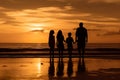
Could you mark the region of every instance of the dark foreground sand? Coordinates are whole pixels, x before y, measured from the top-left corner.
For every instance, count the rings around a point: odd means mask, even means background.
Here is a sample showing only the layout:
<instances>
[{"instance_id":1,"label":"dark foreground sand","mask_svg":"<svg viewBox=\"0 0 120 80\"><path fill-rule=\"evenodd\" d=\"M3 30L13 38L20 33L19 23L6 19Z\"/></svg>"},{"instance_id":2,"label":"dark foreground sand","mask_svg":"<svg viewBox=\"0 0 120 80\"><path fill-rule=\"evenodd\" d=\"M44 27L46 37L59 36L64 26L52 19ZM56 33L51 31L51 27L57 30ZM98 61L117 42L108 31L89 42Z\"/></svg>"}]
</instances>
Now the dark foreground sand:
<instances>
[{"instance_id":1,"label":"dark foreground sand","mask_svg":"<svg viewBox=\"0 0 120 80\"><path fill-rule=\"evenodd\" d=\"M82 72L74 77L49 77L49 80L120 80L120 68L112 68L110 69L104 69L92 72Z\"/></svg>"}]
</instances>

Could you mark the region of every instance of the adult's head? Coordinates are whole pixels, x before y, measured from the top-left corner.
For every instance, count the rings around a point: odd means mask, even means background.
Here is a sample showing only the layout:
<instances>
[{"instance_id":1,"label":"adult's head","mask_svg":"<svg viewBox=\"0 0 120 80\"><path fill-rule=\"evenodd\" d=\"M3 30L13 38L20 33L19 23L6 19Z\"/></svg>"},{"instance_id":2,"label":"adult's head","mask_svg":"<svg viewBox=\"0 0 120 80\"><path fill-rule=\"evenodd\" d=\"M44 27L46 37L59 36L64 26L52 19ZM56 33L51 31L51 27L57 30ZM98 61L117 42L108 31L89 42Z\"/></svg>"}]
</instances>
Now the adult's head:
<instances>
[{"instance_id":1,"label":"adult's head","mask_svg":"<svg viewBox=\"0 0 120 80\"><path fill-rule=\"evenodd\" d=\"M79 25L79 27L83 27L83 22L80 22Z\"/></svg>"}]
</instances>

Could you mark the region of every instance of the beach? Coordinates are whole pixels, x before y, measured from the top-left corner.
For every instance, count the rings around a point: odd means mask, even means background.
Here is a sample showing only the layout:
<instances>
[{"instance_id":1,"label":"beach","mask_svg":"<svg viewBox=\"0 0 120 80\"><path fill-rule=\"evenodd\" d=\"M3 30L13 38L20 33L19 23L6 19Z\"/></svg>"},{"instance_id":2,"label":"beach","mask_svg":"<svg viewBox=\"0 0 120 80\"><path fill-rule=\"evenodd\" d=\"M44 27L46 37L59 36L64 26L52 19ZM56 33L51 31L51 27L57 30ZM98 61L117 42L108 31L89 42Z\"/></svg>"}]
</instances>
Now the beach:
<instances>
[{"instance_id":1,"label":"beach","mask_svg":"<svg viewBox=\"0 0 120 80\"><path fill-rule=\"evenodd\" d=\"M88 58L84 58L83 60L78 58L72 58L71 60L68 58L63 58L63 73L64 74L60 75L57 74L59 67L58 68L59 62L59 58L54 58L53 60L53 64L51 64L50 59L51 58L0 58L0 80L82 80L80 79L85 80L119 80L120 78L120 63L119 65L120 57L119 59L113 58L102 58L90 57ZM53 67L54 71L50 73L49 70L50 72L51 67ZM71 64L72 66L68 65Z\"/></svg>"},{"instance_id":2,"label":"beach","mask_svg":"<svg viewBox=\"0 0 120 80\"><path fill-rule=\"evenodd\" d=\"M120 0L0 0L0 80L120 80Z\"/></svg>"},{"instance_id":3,"label":"beach","mask_svg":"<svg viewBox=\"0 0 120 80\"><path fill-rule=\"evenodd\" d=\"M107 44L103 45L98 45L94 44L87 46L85 53L84 58L79 57L78 52L76 48L75 47L72 54L72 58L69 58L68 52L66 48L64 51L64 53L63 58L59 59L57 48L55 49L54 58L50 59L49 49L47 46L47 44L43 45L41 45L43 47L39 47L40 45L41 44L6 44L6 47L3 43L4 46L1 46L0 49L0 80L119 80L120 78L120 54L120 48L118 44L116 45L118 46L111 46ZM22 45L24 46L19 46Z\"/></svg>"}]
</instances>

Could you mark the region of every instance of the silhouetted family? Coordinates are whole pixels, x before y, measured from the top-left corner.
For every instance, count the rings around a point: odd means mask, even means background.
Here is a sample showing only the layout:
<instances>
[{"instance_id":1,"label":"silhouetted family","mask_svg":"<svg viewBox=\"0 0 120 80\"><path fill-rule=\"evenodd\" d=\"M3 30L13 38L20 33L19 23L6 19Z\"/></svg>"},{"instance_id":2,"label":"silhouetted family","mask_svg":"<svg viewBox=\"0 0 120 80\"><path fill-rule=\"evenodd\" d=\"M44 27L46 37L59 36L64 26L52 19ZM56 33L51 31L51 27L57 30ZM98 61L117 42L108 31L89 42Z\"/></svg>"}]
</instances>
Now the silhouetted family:
<instances>
[{"instance_id":1,"label":"silhouetted family","mask_svg":"<svg viewBox=\"0 0 120 80\"><path fill-rule=\"evenodd\" d=\"M76 30L75 37L75 42L74 41L72 37L72 33L70 32L69 31L68 36L65 41L64 36L64 34L63 36L62 30L59 30L56 37L56 43L55 41L54 30L50 30L49 37L49 41L48 42L50 49L50 57L54 57L54 54L55 44L57 44L58 54L59 52L59 57L63 57L64 45L64 41L67 45L67 49L69 54L69 57L71 57L73 48L73 42L74 44L76 42L77 43L77 47L79 55L79 56L83 57L84 56L86 43L88 42L88 36L87 29L84 27L82 21L81 23L80 21L79 26Z\"/></svg>"}]
</instances>

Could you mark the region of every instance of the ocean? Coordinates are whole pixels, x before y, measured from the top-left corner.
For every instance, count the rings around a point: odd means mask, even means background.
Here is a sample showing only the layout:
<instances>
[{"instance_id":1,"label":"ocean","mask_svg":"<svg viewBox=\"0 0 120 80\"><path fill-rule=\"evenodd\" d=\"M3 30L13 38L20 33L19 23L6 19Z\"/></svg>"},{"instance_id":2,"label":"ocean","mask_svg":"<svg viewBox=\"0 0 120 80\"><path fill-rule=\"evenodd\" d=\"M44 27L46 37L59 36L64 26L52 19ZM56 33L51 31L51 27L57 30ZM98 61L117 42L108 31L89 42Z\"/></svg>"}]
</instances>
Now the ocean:
<instances>
[{"instance_id":1,"label":"ocean","mask_svg":"<svg viewBox=\"0 0 120 80\"><path fill-rule=\"evenodd\" d=\"M20 56L18 57L25 57L25 55L29 57L30 57L31 54L31 57L39 57L39 56L39 53L41 55L43 56L40 56L41 57L44 56L43 57L47 56L48 58L49 52L49 47L47 43L0 43L0 52L1 56L0 57L11 57L11 53L12 54L14 54L14 56L12 56L12 57L16 56L14 57L18 56L16 57ZM88 43L86 46L85 55L98 55L96 56L101 55L120 55L120 43ZM74 44L74 48L73 53L74 55L78 54L77 48L76 44ZM68 53L67 48L65 43L65 47L64 54L69 54ZM56 48L55 50L55 54L58 54L58 52ZM66 57L64 56L68 57L66 55L63 56ZM21 54L19 55L16 54ZM73 56L76 57L78 56ZM58 57L57 55L56 57ZM24 56L23 55L24 53Z\"/></svg>"},{"instance_id":2,"label":"ocean","mask_svg":"<svg viewBox=\"0 0 120 80\"><path fill-rule=\"evenodd\" d=\"M22 49L26 48L35 49L40 49L49 48L48 44L46 43L0 43L0 48L4 48L17 49ZM92 49L97 48L120 48L120 43L88 43L86 46L86 48ZM75 43L74 45L74 49L76 49L77 48ZM66 49L66 45L65 43L65 47Z\"/></svg>"}]
</instances>

